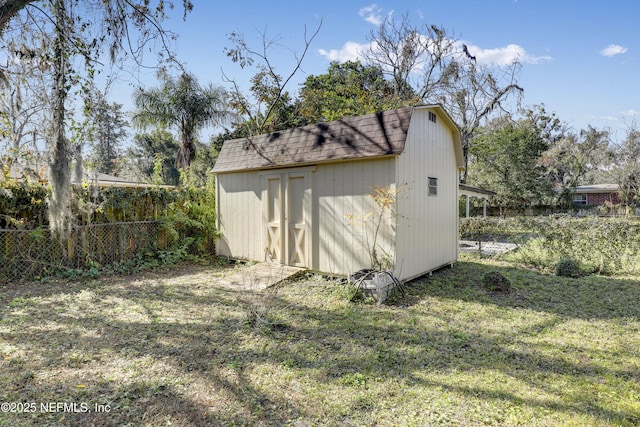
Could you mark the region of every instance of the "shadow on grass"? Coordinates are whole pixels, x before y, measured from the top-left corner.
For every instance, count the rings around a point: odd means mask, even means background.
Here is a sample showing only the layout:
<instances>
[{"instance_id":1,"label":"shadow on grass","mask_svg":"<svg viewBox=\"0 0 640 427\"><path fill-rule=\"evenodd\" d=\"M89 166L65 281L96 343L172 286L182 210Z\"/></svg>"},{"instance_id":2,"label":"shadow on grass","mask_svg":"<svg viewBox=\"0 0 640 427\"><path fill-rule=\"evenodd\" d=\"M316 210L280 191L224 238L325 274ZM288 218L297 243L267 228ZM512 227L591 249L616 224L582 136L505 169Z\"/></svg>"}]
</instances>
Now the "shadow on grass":
<instances>
[{"instance_id":1,"label":"shadow on grass","mask_svg":"<svg viewBox=\"0 0 640 427\"><path fill-rule=\"evenodd\" d=\"M76 401L110 405L110 413L62 414L70 425L166 424L181 425L283 425L299 419L322 424L361 424L370 421L378 399L390 399L388 384L394 384L402 394L405 389L443 389L460 397L547 412L576 413L599 422L633 425L640 422L638 414L597 398L597 387L617 387L611 381L634 384L640 372L627 364L605 365L575 356L583 350L566 345L567 357L560 351L547 353L540 343L526 344L524 340L554 329L567 318L590 319L638 319L638 281L597 278L562 279L515 268L465 262L410 284L407 295L392 306L353 305L332 297L332 285L314 286L295 282L286 287L308 286L308 297L297 297L286 289L259 295L216 289L201 280L176 285L179 275L154 276L152 280L134 285L123 279L77 287L71 293L60 283L40 292L7 292L0 300L2 317L0 335L4 357L0 362L7 401ZM545 313L551 316L533 318L500 331L484 330L458 318L475 308L462 306L459 312L433 310L439 299ZM484 271L499 270L512 281L513 291L508 296L484 292L480 282ZM484 372L497 372L537 390L534 395L481 381ZM347 410L338 411L323 408L326 390L344 393ZM31 424L20 413L10 420L26 425L38 425L42 419L59 420L60 414L42 414ZM292 377L308 387L296 401L288 393ZM558 380L577 384L564 390L553 383ZM618 357L601 348L601 357ZM616 310L610 309L610 302L620 304ZM282 370L284 379L273 375Z\"/></svg>"},{"instance_id":2,"label":"shadow on grass","mask_svg":"<svg viewBox=\"0 0 640 427\"><path fill-rule=\"evenodd\" d=\"M206 295L196 295L185 287L175 287L170 284L180 273L153 273L143 283L131 284L127 278L108 278L118 286L106 286L102 283L62 282L36 283L0 289L0 377L0 383L6 384L2 401L37 402L36 414L14 413L4 422L0 417L0 425L70 425L77 426L156 425L190 426L235 425L284 424L290 418L301 419L305 417L284 400L270 395L254 385L245 373L246 352L241 350L246 312L241 311L230 317L201 315L210 307L242 308L241 294L224 290ZM187 304L187 315L169 321L160 319L163 307ZM73 301L95 291L100 296L73 309L58 300ZM211 392L210 396L201 396L202 390L192 391L188 381L194 378L201 381ZM54 407L52 412L41 412L40 403L68 403L67 407ZM154 365L166 366L165 371L155 372ZM95 412L95 405L110 410ZM88 412L80 406L81 402L88 405ZM137 311L132 317L126 310ZM132 318L146 318L135 322ZM106 306L108 315L102 315Z\"/></svg>"}]
</instances>

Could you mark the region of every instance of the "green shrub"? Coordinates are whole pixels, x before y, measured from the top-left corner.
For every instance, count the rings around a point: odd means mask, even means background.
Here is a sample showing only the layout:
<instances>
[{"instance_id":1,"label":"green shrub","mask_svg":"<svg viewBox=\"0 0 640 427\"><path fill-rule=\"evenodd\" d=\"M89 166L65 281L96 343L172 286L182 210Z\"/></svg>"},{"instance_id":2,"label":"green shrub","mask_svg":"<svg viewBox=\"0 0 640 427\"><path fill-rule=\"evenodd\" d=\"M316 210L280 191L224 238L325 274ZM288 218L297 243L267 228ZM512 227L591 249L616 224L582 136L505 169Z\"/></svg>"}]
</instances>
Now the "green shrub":
<instances>
[{"instance_id":1,"label":"green shrub","mask_svg":"<svg viewBox=\"0 0 640 427\"><path fill-rule=\"evenodd\" d=\"M581 267L579 263L573 259L569 258L561 258L556 265L555 272L557 276L570 277L574 278L579 277L583 274Z\"/></svg>"},{"instance_id":2,"label":"green shrub","mask_svg":"<svg viewBox=\"0 0 640 427\"><path fill-rule=\"evenodd\" d=\"M500 217L473 217L460 219L460 237L465 239L486 241L495 240L506 240L515 243L523 244L538 233L546 221L545 217L526 217L525 216L504 218Z\"/></svg>"},{"instance_id":3,"label":"green shrub","mask_svg":"<svg viewBox=\"0 0 640 427\"><path fill-rule=\"evenodd\" d=\"M640 272L640 220L633 218L607 218L597 217L577 218L562 214L549 216L496 218L498 217L476 218L465 218L460 220L460 238L485 241L502 239L520 244L519 250L506 256L507 258L527 264L544 271L553 272L557 263L564 258L580 260L583 271L609 275L620 274L634 274Z\"/></svg>"},{"instance_id":4,"label":"green shrub","mask_svg":"<svg viewBox=\"0 0 640 427\"><path fill-rule=\"evenodd\" d=\"M217 232L215 224L215 194L213 185L202 188L165 188L155 187L137 188L74 186L72 197L72 209L78 230L90 230L90 232L78 231L69 244L62 245L65 250L53 247L49 239L46 204L49 188L40 182L6 180L0 183L0 229L26 229L26 233L3 232L0 236L0 281L36 277L40 278L60 273L73 278L86 274L92 277L108 270L122 272L175 263L187 259L212 256ZM97 246L108 248L111 243L100 246L101 239L108 235L100 237L91 228L98 224L129 222L156 221L160 223L159 234L143 228L139 237L156 239L154 248L146 243L140 246L138 237L130 242L122 238L122 233L109 234L110 238L120 241L123 247L133 246L138 248L140 258L126 260L112 265L96 254ZM34 262L24 260L24 253ZM89 251L80 257L81 251ZM63 257L67 252L69 260ZM29 270L23 267L28 264Z\"/></svg>"},{"instance_id":5,"label":"green shrub","mask_svg":"<svg viewBox=\"0 0 640 427\"><path fill-rule=\"evenodd\" d=\"M632 273L639 267L638 259L640 255L640 223L637 219L588 217L589 218L552 217L547 225L540 231L543 238L543 247L548 251L559 261L564 258L569 258L581 261L586 270L608 275L626 273Z\"/></svg>"},{"instance_id":6,"label":"green shrub","mask_svg":"<svg viewBox=\"0 0 640 427\"><path fill-rule=\"evenodd\" d=\"M46 200L50 191L49 187L37 182L9 180L11 181L0 182L0 229L8 228L15 229L35 229L47 221L47 207Z\"/></svg>"}]
</instances>

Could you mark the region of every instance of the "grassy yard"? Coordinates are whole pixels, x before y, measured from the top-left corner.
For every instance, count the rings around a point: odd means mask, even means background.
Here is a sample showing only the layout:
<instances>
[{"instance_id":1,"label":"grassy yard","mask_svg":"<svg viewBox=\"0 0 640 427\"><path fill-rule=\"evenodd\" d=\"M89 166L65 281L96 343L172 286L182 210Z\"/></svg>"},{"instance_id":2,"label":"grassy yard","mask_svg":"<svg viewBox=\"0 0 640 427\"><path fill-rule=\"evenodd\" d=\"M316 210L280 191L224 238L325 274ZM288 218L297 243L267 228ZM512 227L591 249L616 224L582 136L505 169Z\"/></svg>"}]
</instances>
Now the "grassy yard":
<instances>
[{"instance_id":1,"label":"grassy yard","mask_svg":"<svg viewBox=\"0 0 640 427\"><path fill-rule=\"evenodd\" d=\"M225 267L187 265L173 270L126 277L108 277L80 282L56 282L0 287L0 383L3 401L16 403L10 408L21 413L0 413L1 426L155 426L280 425L303 426L437 426L444 425L631 426L640 424L640 277L604 277L560 278L469 255L454 266L409 284L407 294L382 305L349 302L350 291L342 285L313 275L257 295L216 288L216 279L226 272ZM489 270L498 270L512 281L511 294L485 292L480 277Z\"/></svg>"}]
</instances>

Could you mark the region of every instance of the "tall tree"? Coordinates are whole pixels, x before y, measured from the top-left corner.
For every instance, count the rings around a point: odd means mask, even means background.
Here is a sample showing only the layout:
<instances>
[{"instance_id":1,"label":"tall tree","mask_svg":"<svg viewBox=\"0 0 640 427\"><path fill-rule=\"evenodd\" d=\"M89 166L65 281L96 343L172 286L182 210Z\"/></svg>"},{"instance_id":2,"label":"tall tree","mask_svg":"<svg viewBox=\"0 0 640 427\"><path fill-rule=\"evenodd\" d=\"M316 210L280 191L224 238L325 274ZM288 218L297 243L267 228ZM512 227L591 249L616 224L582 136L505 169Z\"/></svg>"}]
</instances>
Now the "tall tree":
<instances>
[{"instance_id":1,"label":"tall tree","mask_svg":"<svg viewBox=\"0 0 640 427\"><path fill-rule=\"evenodd\" d=\"M98 91L94 91L93 95L89 99L85 107L85 113L88 117L90 123L89 138L92 144L92 150L90 158L96 171L109 174L115 173L118 167L117 161L121 154L122 141L127 135L127 131L128 123L125 118L125 114L122 110L123 105L118 103L111 103L107 101L104 95Z\"/></svg>"},{"instance_id":2,"label":"tall tree","mask_svg":"<svg viewBox=\"0 0 640 427\"><path fill-rule=\"evenodd\" d=\"M369 35L370 49L364 53L365 60L372 65L380 66L393 85L395 98L412 99L417 93L417 100L426 99L439 87L447 76L447 69L452 60L455 50L455 39L448 35L444 29L434 25L419 27L411 25L406 14L398 21L392 16L385 18L378 28L372 31Z\"/></svg>"},{"instance_id":3,"label":"tall tree","mask_svg":"<svg viewBox=\"0 0 640 427\"><path fill-rule=\"evenodd\" d=\"M225 91L212 85L201 87L194 75L185 72L178 79L163 76L163 84L161 88L141 89L135 93L134 99L136 110L133 117L134 123L142 129L158 125L177 128L182 142L175 161L176 167L186 170L195 157L197 132L208 125L220 125L230 116L226 106Z\"/></svg>"},{"instance_id":4,"label":"tall tree","mask_svg":"<svg viewBox=\"0 0 640 427\"><path fill-rule=\"evenodd\" d=\"M65 132L66 101L69 89L67 83L69 75L69 63L70 41L66 34L72 28L73 19L63 0L54 0L53 11L55 18L54 32L53 73L55 80L54 86L52 131L51 152L51 159L49 163L49 177L52 184L51 194L49 198L49 223L52 230L63 236L69 232L72 224L71 219L71 156L70 149Z\"/></svg>"},{"instance_id":5,"label":"tall tree","mask_svg":"<svg viewBox=\"0 0 640 427\"><path fill-rule=\"evenodd\" d=\"M516 208L524 206L531 206L550 202L554 193L546 178L547 169L540 160L542 156L552 144L555 133L554 122L548 122L548 116L533 110L525 111L524 116L515 121L508 118L497 118L478 130L470 150L470 156L473 160L470 164L469 178L472 183L496 192L498 201L504 208Z\"/></svg>"},{"instance_id":6,"label":"tall tree","mask_svg":"<svg viewBox=\"0 0 640 427\"><path fill-rule=\"evenodd\" d=\"M366 66L357 61L348 61L344 63L332 62L326 74L307 77L300 90L299 101L301 105L300 114L310 123L336 120L345 117L362 115L399 107L406 104L397 94L392 83L385 79L381 66Z\"/></svg>"},{"instance_id":7,"label":"tall tree","mask_svg":"<svg viewBox=\"0 0 640 427\"><path fill-rule=\"evenodd\" d=\"M622 200L625 205L632 208L636 208L640 207L640 126L637 122L633 122L628 126L625 139L621 143L613 144L610 154L613 161L609 168L608 173L619 186Z\"/></svg>"},{"instance_id":8,"label":"tall tree","mask_svg":"<svg viewBox=\"0 0 640 427\"><path fill-rule=\"evenodd\" d=\"M0 138L5 143L0 143L0 149L22 151L27 150L34 152L44 145L42 141L46 135L51 116L51 92L52 82L50 78L51 65L49 61L45 61L36 53L36 49L43 51L48 51L51 45L50 34L30 34L22 30L28 21L16 16L14 30L2 37L8 59L4 72L5 80L0 83L0 87L4 86L0 92L0 114L3 118L4 130L3 134Z\"/></svg>"},{"instance_id":9,"label":"tall tree","mask_svg":"<svg viewBox=\"0 0 640 427\"><path fill-rule=\"evenodd\" d=\"M38 0L0 0L0 36L4 29L11 19L15 17L27 4L37 1Z\"/></svg>"},{"instance_id":10,"label":"tall tree","mask_svg":"<svg viewBox=\"0 0 640 427\"><path fill-rule=\"evenodd\" d=\"M106 51L112 63L120 59L120 53L128 50L128 57L140 62L150 40L159 41L167 54L163 58L175 59L168 48L168 33L162 30L161 22L165 17L165 8L173 7L173 3L160 0L155 4L148 0L58 0L44 2L40 8L35 1L16 1L8 0L0 3L0 31L4 30L12 18L24 10L30 16L44 16L47 27L53 29L53 52L38 52L43 59L51 61L53 69L53 115L49 145L51 156L49 171L52 188L49 204L50 228L59 234L65 235L71 227L70 203L71 199L70 181L71 158L75 152L66 134L66 117L70 90L74 87L82 88L86 78L91 79L100 65L99 60ZM190 0L181 0L186 14L193 6ZM35 22L30 26L32 31L38 31L42 26ZM135 33L137 40L130 39Z\"/></svg>"},{"instance_id":11,"label":"tall tree","mask_svg":"<svg viewBox=\"0 0 640 427\"><path fill-rule=\"evenodd\" d=\"M267 132L273 132L307 124L299 113L299 106L289 92L280 88L281 77L270 73L262 69L251 78L250 93L249 99L237 91L232 92L230 105L238 113L237 117L243 117L244 121L237 122L235 128L239 128L242 135L247 136ZM251 98L257 105L252 112L251 106ZM268 108L263 108L259 106L268 106Z\"/></svg>"},{"instance_id":12,"label":"tall tree","mask_svg":"<svg viewBox=\"0 0 640 427\"><path fill-rule=\"evenodd\" d=\"M465 45L465 51L448 64L446 71L440 84L425 99L442 103L454 119L460 129L465 163L462 182L466 182L469 157L468 153L472 143L474 132L497 111L512 115L502 106L510 95L514 94L519 98L524 92L523 88L517 83L517 79L521 65L516 61L505 67L482 65L476 64L476 60L471 58Z\"/></svg>"},{"instance_id":13,"label":"tall tree","mask_svg":"<svg viewBox=\"0 0 640 427\"><path fill-rule=\"evenodd\" d=\"M610 137L608 130L599 130L589 126L586 130L582 130L578 133L568 133L559 138L542 157L541 162L547 169L548 178L559 196L559 202L566 205L573 201L573 189L587 180L589 175L602 169L606 160L609 147Z\"/></svg>"},{"instance_id":14,"label":"tall tree","mask_svg":"<svg viewBox=\"0 0 640 427\"><path fill-rule=\"evenodd\" d=\"M477 60L467 47L444 29L433 25L413 26L406 15L397 22L392 16L385 19L377 30L372 31L369 37L371 49L364 55L369 64L380 66L393 83L397 95L406 99L411 99L411 94L416 92L417 96L413 102L436 103L443 104L461 130L465 164L468 164L468 153L474 131L496 111L500 109L510 95L521 95L523 91L517 81L520 65L516 60L507 66L477 64ZM466 167L462 180L466 182Z\"/></svg>"},{"instance_id":15,"label":"tall tree","mask_svg":"<svg viewBox=\"0 0 640 427\"><path fill-rule=\"evenodd\" d=\"M149 133L139 134L135 135L133 145L127 149L125 157L132 160L133 164L133 169L148 181L155 184L178 185L180 180L180 172L175 166L175 153L179 150L180 144L173 136L170 132L160 126Z\"/></svg>"}]
</instances>

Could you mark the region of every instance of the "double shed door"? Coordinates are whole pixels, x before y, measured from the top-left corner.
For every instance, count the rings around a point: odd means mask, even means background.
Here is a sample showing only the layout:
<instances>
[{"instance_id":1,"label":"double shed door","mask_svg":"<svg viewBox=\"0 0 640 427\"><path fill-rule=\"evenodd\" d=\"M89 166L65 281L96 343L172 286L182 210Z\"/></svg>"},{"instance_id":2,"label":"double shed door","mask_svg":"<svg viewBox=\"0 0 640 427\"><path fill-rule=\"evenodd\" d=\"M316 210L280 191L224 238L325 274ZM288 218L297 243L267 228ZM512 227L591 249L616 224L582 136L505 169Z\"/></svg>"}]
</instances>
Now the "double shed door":
<instances>
[{"instance_id":1,"label":"double shed door","mask_svg":"<svg viewBox=\"0 0 640 427\"><path fill-rule=\"evenodd\" d=\"M264 174L265 186L263 193L263 203L265 216L266 236L266 260L270 262L300 267L309 267L311 240L310 236L311 204L311 183L310 174L313 169L305 168L301 170L282 171Z\"/></svg>"}]
</instances>

